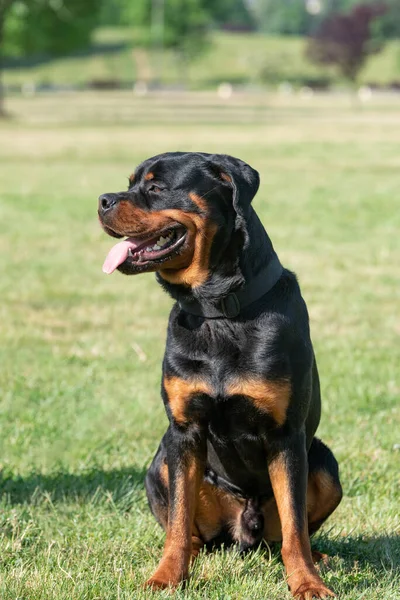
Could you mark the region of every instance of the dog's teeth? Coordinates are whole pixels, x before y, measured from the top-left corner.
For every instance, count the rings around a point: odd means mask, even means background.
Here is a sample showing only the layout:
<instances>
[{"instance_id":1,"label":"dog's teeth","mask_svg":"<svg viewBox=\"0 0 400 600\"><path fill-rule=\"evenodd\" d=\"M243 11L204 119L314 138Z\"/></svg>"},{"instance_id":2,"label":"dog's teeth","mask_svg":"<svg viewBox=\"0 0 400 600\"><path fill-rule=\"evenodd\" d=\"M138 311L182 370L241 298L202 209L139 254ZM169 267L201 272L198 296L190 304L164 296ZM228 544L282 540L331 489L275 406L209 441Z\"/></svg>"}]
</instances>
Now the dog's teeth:
<instances>
[{"instance_id":1,"label":"dog's teeth","mask_svg":"<svg viewBox=\"0 0 400 600\"><path fill-rule=\"evenodd\" d=\"M160 236L156 243L159 247L165 246L164 245L171 240L173 236L173 232L171 232L165 236Z\"/></svg>"},{"instance_id":2,"label":"dog's teeth","mask_svg":"<svg viewBox=\"0 0 400 600\"><path fill-rule=\"evenodd\" d=\"M148 251L152 251L153 247L149 247L151 246L148 247L144 250Z\"/></svg>"},{"instance_id":3,"label":"dog's teeth","mask_svg":"<svg viewBox=\"0 0 400 600\"><path fill-rule=\"evenodd\" d=\"M159 245L157 244L155 244L152 248L153 251L156 251L161 249Z\"/></svg>"},{"instance_id":4,"label":"dog's teeth","mask_svg":"<svg viewBox=\"0 0 400 600\"><path fill-rule=\"evenodd\" d=\"M131 257L133 256L132 251L132 250L130 247L128 250L128 256Z\"/></svg>"}]
</instances>

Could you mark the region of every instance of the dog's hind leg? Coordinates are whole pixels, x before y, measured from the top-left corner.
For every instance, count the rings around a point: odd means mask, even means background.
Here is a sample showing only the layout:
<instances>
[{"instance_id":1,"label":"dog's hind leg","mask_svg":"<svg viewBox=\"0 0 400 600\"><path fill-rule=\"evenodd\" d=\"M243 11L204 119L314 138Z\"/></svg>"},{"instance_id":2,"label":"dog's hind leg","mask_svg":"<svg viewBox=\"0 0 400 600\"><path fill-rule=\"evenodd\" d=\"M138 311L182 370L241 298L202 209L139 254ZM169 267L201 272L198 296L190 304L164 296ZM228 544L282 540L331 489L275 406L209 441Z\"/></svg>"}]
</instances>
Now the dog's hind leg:
<instances>
[{"instance_id":1,"label":"dog's hind leg","mask_svg":"<svg viewBox=\"0 0 400 600\"><path fill-rule=\"evenodd\" d=\"M145 482L145 487L148 501L152 514L165 531L167 526L168 516L168 468L165 449L162 441L150 466L146 475Z\"/></svg>"},{"instance_id":2,"label":"dog's hind leg","mask_svg":"<svg viewBox=\"0 0 400 600\"><path fill-rule=\"evenodd\" d=\"M314 438L308 453L309 473L308 477L307 500L308 526L310 536L316 532L337 507L342 499L342 489L339 478L338 464L332 452L320 439Z\"/></svg>"},{"instance_id":3,"label":"dog's hind leg","mask_svg":"<svg viewBox=\"0 0 400 600\"><path fill-rule=\"evenodd\" d=\"M314 438L308 453L307 511L309 536L315 533L338 506L342 497L342 490L339 478L338 464L331 450L322 442L318 438ZM264 522L264 539L268 542L278 542L282 541L281 525L275 500L272 498L263 505ZM319 554L315 551L313 555L314 562L316 562ZM326 555L321 555L318 560L323 560Z\"/></svg>"}]
</instances>

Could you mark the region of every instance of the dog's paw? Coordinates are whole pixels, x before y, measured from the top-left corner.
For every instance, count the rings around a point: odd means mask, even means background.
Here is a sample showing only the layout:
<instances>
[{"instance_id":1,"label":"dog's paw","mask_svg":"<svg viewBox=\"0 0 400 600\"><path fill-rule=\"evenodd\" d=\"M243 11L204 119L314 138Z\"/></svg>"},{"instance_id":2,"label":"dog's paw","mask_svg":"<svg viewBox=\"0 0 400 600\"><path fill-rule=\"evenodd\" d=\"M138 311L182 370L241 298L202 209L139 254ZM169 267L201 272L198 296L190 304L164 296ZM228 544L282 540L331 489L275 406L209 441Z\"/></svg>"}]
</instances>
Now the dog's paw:
<instances>
[{"instance_id":1,"label":"dog's paw","mask_svg":"<svg viewBox=\"0 0 400 600\"><path fill-rule=\"evenodd\" d=\"M313 580L311 581L302 583L294 592L293 590L293 596L298 600L303 600L322 599L326 598L335 597L335 593L325 586L321 580Z\"/></svg>"},{"instance_id":2,"label":"dog's paw","mask_svg":"<svg viewBox=\"0 0 400 600\"><path fill-rule=\"evenodd\" d=\"M163 590L168 589L172 592L187 579L188 573L176 568L176 564L169 560L163 560L151 577L145 582L145 587L155 590Z\"/></svg>"},{"instance_id":3,"label":"dog's paw","mask_svg":"<svg viewBox=\"0 0 400 600\"><path fill-rule=\"evenodd\" d=\"M176 588L176 583L175 585L168 580L166 580L156 576L153 576L147 580L144 585L146 588L150 588L154 590L154 591L159 590L170 589L172 592L175 586Z\"/></svg>"}]
</instances>

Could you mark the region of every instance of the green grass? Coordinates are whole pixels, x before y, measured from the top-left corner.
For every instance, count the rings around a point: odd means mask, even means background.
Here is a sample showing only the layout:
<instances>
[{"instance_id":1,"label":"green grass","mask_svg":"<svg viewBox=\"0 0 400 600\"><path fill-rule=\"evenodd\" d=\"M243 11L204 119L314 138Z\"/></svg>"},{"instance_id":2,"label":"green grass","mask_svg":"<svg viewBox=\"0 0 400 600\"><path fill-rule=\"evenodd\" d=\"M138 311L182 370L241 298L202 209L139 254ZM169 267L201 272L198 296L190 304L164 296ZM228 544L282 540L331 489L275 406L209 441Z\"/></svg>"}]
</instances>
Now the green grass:
<instances>
[{"instance_id":1,"label":"green grass","mask_svg":"<svg viewBox=\"0 0 400 600\"><path fill-rule=\"evenodd\" d=\"M258 84L262 73L265 82L274 85L287 80L298 87L308 81L329 79L334 85L342 83L335 69L316 66L307 61L304 54L306 40L294 36L286 37L216 32L211 37L210 47L188 67L183 83L195 89L211 88L226 81L236 84ZM93 37L92 53L85 56L65 57L46 62L27 68L6 69L4 79L6 84L83 84L96 80L116 80L130 83L138 78L151 79L158 77L166 84L182 83L182 66L171 51L166 51L163 55L153 58L148 51L140 51L140 73L137 72L137 62L132 51L134 32L128 28L103 28L96 31ZM400 41L389 41L381 53L372 56L360 74L360 83L374 83L383 85L400 80ZM122 44L122 48L107 53L107 45Z\"/></svg>"},{"instance_id":2,"label":"green grass","mask_svg":"<svg viewBox=\"0 0 400 600\"><path fill-rule=\"evenodd\" d=\"M323 413L319 433L339 458L344 489L344 501L314 540L313 546L331 555L330 569L324 569L324 580L346 600L398 600L400 580L399 425L399 284L400 228L399 191L400 110L395 101L380 100L356 111L336 97L315 98L310 102L272 97L263 114L243 124L227 117L224 106L214 107L214 119L198 112L200 123L170 124L139 122L128 96L109 94L105 96L84 95L9 101L15 118L0 125L0 190L1 348L0 394L1 458L0 595L3 600L136 599L154 597L140 587L160 559L164 536L147 508L142 478L167 424L159 394L161 362L170 300L157 286L152 275L129 278L102 275L101 264L112 241L100 231L95 213L98 194L125 188L128 176L140 160L162 151L180 149L231 153L248 161L261 172L262 184L254 203L284 264L297 272L308 304L323 390ZM178 592L176 598L280 600L289 599L278 548L240 558L234 551L200 556L187 590ZM259 101L243 96L235 109L239 115ZM203 96L181 101L205 106L213 98ZM121 108L128 99L133 113L125 119ZM157 98L150 98L148 111L156 111Z\"/></svg>"}]
</instances>

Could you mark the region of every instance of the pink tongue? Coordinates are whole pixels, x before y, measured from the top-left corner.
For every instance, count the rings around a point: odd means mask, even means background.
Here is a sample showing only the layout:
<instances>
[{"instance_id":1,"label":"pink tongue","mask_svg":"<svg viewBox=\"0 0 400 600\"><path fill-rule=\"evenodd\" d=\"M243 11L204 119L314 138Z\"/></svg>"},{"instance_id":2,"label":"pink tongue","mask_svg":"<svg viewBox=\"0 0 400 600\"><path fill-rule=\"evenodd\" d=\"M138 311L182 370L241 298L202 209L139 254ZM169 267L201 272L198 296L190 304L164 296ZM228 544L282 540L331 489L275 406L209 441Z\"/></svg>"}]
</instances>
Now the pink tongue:
<instances>
[{"instance_id":1,"label":"pink tongue","mask_svg":"<svg viewBox=\"0 0 400 600\"><path fill-rule=\"evenodd\" d=\"M104 273L109 274L113 273L118 266L124 262L127 258L129 249L134 250L141 244L130 238L120 242L113 246L107 256L103 265L102 269Z\"/></svg>"}]
</instances>

